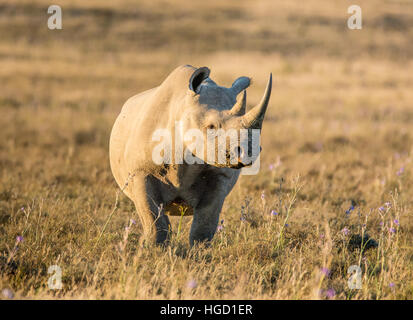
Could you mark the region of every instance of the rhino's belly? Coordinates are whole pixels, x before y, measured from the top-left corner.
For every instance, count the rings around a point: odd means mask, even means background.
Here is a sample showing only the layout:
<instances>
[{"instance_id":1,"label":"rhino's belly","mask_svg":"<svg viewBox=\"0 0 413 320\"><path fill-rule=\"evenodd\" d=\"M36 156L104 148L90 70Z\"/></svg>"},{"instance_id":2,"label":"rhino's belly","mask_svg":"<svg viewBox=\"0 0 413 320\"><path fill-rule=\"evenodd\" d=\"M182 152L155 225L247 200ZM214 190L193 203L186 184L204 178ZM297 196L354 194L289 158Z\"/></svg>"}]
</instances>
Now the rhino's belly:
<instances>
[{"instance_id":1,"label":"rhino's belly","mask_svg":"<svg viewBox=\"0 0 413 320\"><path fill-rule=\"evenodd\" d=\"M194 211L192 206L187 203L187 202L180 198L177 198L166 204L164 211L165 211L165 214L172 216L190 216L194 214Z\"/></svg>"}]
</instances>

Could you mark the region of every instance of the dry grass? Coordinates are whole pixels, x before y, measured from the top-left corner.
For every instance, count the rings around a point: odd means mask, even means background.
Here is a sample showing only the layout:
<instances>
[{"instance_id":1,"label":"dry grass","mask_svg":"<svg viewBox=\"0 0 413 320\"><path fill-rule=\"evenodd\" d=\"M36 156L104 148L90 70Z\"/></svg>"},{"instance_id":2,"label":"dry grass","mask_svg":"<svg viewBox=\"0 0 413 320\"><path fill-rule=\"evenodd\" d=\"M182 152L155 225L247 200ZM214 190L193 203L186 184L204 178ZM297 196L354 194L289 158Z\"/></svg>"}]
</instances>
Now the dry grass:
<instances>
[{"instance_id":1,"label":"dry grass","mask_svg":"<svg viewBox=\"0 0 413 320\"><path fill-rule=\"evenodd\" d=\"M98 1L54 1L63 7L63 31L49 31L46 26L48 1L25 1L2 1L0 14L0 289L10 288L17 298L28 298L181 299L196 298L301 299L324 298L335 289L334 299L413 299L412 145L413 54L413 4L409 1L366 1L362 3L364 22L363 31L349 31L346 26L348 1L259 1L187 1L129 1L108 2ZM185 63L210 66L213 79L227 86L240 75L253 76L254 82L249 91L249 105L256 103L262 94L269 71L275 75L274 93L263 131L262 167L258 176L241 178L226 202L222 214L223 230L217 233L211 249L189 248L187 239L191 218L183 220L183 233L175 236L169 248L139 247L140 225L125 229L131 219L138 219L132 203L122 195L115 213L99 243L95 245L107 218L114 208L117 188L110 171L108 159L108 140L112 124L124 101L133 94L156 85L176 66ZM49 265L60 265L63 271L63 290L54 291L47 289ZM361 290L349 290L347 268L359 264L363 272ZM379 246L361 250L361 239L367 233ZM268 165L278 160L278 165L271 171ZM17 243L16 236L23 236L23 242ZM173 219L175 232L179 219ZM352 204L355 210L345 214ZM242 212L247 220L240 221Z\"/></svg>"}]
</instances>

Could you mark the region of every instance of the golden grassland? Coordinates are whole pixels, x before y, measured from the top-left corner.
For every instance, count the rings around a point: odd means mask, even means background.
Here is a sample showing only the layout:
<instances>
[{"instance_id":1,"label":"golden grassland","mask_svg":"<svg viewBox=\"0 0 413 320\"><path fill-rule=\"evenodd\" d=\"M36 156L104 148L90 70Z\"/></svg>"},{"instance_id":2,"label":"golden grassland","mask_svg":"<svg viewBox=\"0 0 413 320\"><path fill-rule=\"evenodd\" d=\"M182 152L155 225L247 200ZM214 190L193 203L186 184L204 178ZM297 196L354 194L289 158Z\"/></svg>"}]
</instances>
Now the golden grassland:
<instances>
[{"instance_id":1,"label":"golden grassland","mask_svg":"<svg viewBox=\"0 0 413 320\"><path fill-rule=\"evenodd\" d=\"M413 178L412 174L413 110L413 3L409 1L360 1L363 12L363 30L351 31L346 26L348 1L245 1L80 1L53 1L63 8L63 30L47 30L47 1L1 1L0 11L0 289L13 291L14 298L159 299L413 299L413 293ZM108 158L108 141L112 125L123 103L132 95L157 85L180 63L211 67L211 75L219 84L230 86L235 78L244 75L253 77L253 84L248 90L249 106L260 100L270 71L275 77L274 89L262 134L261 170L257 176L243 176L227 199L221 215L223 223L210 248L188 248L188 234L191 218L184 218L182 230L177 232L179 218L173 218L174 235L170 247L140 246L141 228L133 204L121 193L116 204L117 187L111 173ZM50 265L60 265L63 273L63 290L48 290L48 269ZM347 269L356 264L362 269L362 290L349 289ZM100 234L112 211L113 216L98 243Z\"/></svg>"}]
</instances>

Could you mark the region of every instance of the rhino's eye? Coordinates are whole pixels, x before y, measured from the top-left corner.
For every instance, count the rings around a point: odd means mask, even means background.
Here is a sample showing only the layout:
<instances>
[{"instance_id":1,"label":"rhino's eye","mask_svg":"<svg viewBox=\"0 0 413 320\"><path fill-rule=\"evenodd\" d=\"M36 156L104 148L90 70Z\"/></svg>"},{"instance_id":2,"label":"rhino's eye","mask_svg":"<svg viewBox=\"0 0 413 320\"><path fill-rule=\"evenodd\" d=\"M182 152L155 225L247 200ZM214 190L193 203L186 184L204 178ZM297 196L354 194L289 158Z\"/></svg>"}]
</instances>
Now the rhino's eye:
<instances>
[{"instance_id":1,"label":"rhino's eye","mask_svg":"<svg viewBox=\"0 0 413 320\"><path fill-rule=\"evenodd\" d=\"M211 124L207 126L207 129L213 130L217 128L216 127L214 124Z\"/></svg>"}]
</instances>

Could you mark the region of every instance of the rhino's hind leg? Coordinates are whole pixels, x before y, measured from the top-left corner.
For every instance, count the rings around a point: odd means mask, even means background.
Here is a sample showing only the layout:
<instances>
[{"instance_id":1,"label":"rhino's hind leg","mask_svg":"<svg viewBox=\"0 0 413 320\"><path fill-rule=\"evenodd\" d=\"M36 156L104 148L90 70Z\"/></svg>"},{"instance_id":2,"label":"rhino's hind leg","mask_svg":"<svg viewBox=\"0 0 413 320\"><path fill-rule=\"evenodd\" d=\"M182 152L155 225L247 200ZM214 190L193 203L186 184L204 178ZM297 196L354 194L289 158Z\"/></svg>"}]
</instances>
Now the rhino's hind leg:
<instances>
[{"instance_id":1,"label":"rhino's hind leg","mask_svg":"<svg viewBox=\"0 0 413 320\"><path fill-rule=\"evenodd\" d=\"M169 241L171 230L171 225L168 216L165 215L161 200L153 185L147 178L144 178L140 181L134 181L133 186L133 200L143 228L143 240L152 242L156 241L157 244L165 244Z\"/></svg>"},{"instance_id":2,"label":"rhino's hind leg","mask_svg":"<svg viewBox=\"0 0 413 320\"><path fill-rule=\"evenodd\" d=\"M216 231L218 225L219 219L219 215L221 211L223 205L223 201L216 201L216 199L209 202L206 196L201 202L199 206L194 210L194 216L190 231L190 239L189 237L190 246L192 246L197 242L203 242L207 244L212 240Z\"/></svg>"}]
</instances>

